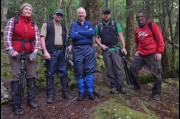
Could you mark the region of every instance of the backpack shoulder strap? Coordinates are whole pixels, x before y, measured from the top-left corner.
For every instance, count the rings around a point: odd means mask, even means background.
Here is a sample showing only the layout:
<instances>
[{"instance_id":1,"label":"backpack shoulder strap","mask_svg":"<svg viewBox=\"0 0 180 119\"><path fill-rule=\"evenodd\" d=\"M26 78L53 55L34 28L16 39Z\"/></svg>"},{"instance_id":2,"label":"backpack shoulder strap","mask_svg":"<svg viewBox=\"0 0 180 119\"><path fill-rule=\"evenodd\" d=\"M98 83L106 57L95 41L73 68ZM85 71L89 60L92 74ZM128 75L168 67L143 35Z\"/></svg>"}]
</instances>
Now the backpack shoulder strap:
<instances>
[{"instance_id":1,"label":"backpack shoulder strap","mask_svg":"<svg viewBox=\"0 0 180 119\"><path fill-rule=\"evenodd\" d=\"M148 26L151 31L153 35L154 40L156 40L156 38L153 31L152 26L152 22L150 22L149 21Z\"/></svg>"},{"instance_id":2,"label":"backpack shoulder strap","mask_svg":"<svg viewBox=\"0 0 180 119\"><path fill-rule=\"evenodd\" d=\"M19 16L15 16L17 17L14 17L14 25L18 23L19 19Z\"/></svg>"},{"instance_id":3,"label":"backpack shoulder strap","mask_svg":"<svg viewBox=\"0 0 180 119\"><path fill-rule=\"evenodd\" d=\"M98 25L98 29L100 36L103 29L103 23L101 21Z\"/></svg>"},{"instance_id":4,"label":"backpack shoulder strap","mask_svg":"<svg viewBox=\"0 0 180 119\"><path fill-rule=\"evenodd\" d=\"M17 17L14 17L14 25L18 23L19 20L19 16L15 16ZM34 28L35 24L33 21L31 24Z\"/></svg>"},{"instance_id":5,"label":"backpack shoulder strap","mask_svg":"<svg viewBox=\"0 0 180 119\"><path fill-rule=\"evenodd\" d=\"M152 22L149 22L148 25L152 33L153 33L152 26Z\"/></svg>"},{"instance_id":6,"label":"backpack shoulder strap","mask_svg":"<svg viewBox=\"0 0 180 119\"><path fill-rule=\"evenodd\" d=\"M113 28L116 33L117 34L118 34L117 29L117 22L113 21L111 21L111 24Z\"/></svg>"}]
</instances>

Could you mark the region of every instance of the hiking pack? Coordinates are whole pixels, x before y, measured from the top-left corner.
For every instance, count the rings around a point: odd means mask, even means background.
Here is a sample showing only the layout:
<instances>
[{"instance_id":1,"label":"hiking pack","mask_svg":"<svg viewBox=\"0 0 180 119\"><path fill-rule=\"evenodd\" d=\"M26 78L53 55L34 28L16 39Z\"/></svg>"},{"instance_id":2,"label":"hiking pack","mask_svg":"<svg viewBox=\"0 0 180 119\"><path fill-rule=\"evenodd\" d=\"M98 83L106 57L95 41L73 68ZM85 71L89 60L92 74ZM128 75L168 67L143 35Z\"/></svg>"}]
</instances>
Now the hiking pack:
<instances>
[{"instance_id":1,"label":"hiking pack","mask_svg":"<svg viewBox=\"0 0 180 119\"><path fill-rule=\"evenodd\" d=\"M18 23L19 20L19 16L15 16L17 17L14 17L14 25ZM32 27L36 26L35 25L34 22L31 23Z\"/></svg>"},{"instance_id":2,"label":"hiking pack","mask_svg":"<svg viewBox=\"0 0 180 119\"><path fill-rule=\"evenodd\" d=\"M107 26L104 26L102 22L101 21L98 25L98 29L100 36L101 34L101 33L104 27L112 27L118 36L117 27L116 29L117 22L113 21L111 21L111 25Z\"/></svg>"},{"instance_id":3,"label":"hiking pack","mask_svg":"<svg viewBox=\"0 0 180 119\"><path fill-rule=\"evenodd\" d=\"M156 40L156 38L153 31L152 26L152 22L150 22L149 21L148 26L151 31L153 35L154 40Z\"/></svg>"}]
</instances>

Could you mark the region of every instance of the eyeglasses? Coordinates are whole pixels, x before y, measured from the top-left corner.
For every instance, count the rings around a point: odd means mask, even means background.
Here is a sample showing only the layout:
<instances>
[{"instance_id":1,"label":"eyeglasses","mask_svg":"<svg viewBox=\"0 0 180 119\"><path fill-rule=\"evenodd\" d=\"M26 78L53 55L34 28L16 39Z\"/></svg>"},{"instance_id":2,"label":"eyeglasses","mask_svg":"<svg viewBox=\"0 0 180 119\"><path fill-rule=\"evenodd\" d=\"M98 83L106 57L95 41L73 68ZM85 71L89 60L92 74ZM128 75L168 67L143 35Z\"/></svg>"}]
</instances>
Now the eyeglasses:
<instances>
[{"instance_id":1,"label":"eyeglasses","mask_svg":"<svg viewBox=\"0 0 180 119\"><path fill-rule=\"evenodd\" d=\"M143 18L145 16L138 16L135 18L140 19L138 18Z\"/></svg>"}]
</instances>

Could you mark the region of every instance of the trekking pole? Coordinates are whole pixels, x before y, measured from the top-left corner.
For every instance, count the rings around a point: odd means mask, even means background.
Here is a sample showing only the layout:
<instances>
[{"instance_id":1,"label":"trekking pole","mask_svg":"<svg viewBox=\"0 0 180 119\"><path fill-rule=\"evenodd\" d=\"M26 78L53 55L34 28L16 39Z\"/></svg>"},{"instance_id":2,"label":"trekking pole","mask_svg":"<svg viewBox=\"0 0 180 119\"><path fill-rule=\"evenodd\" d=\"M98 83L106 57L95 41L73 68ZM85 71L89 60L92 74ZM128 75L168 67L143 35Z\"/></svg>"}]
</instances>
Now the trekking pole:
<instances>
[{"instance_id":1,"label":"trekking pole","mask_svg":"<svg viewBox=\"0 0 180 119\"><path fill-rule=\"evenodd\" d=\"M24 66L26 58L26 53L23 51L21 54L20 58L21 62L21 65L19 75L19 97L20 107L22 107L22 103L24 96L24 91L25 77L26 73L25 70L25 66Z\"/></svg>"},{"instance_id":2,"label":"trekking pole","mask_svg":"<svg viewBox=\"0 0 180 119\"><path fill-rule=\"evenodd\" d=\"M119 52L120 50L120 55L122 58L122 62L125 74L126 78L127 85L132 84L133 84L131 77L130 71L127 65L127 60L125 56L125 53L124 55L120 49Z\"/></svg>"}]
</instances>

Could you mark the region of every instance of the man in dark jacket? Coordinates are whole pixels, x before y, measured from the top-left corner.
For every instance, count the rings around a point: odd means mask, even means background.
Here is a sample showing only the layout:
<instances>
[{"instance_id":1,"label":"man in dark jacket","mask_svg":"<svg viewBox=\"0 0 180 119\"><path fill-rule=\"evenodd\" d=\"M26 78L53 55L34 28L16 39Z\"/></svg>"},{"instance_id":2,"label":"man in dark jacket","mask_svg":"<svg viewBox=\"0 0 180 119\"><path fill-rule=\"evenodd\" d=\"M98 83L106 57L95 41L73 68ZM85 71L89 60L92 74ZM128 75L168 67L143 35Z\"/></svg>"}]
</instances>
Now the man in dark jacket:
<instances>
[{"instance_id":1,"label":"man in dark jacket","mask_svg":"<svg viewBox=\"0 0 180 119\"><path fill-rule=\"evenodd\" d=\"M67 62L65 58L65 48L67 44L66 43L66 27L61 24L61 20L63 19L63 14L61 10L59 9L55 10L53 17L55 18L53 20L43 24L41 31L41 38L44 55L44 56L46 60L46 70L47 68L46 75L46 79L47 97L47 103L52 103L52 102L54 98L54 91L53 87L54 81L54 74L57 70L59 76L62 87L62 90L61 88L63 98L68 98L68 93L69 91L67 77L68 73L67 72ZM71 46L70 45L68 48L69 52L71 48Z\"/></svg>"},{"instance_id":2,"label":"man in dark jacket","mask_svg":"<svg viewBox=\"0 0 180 119\"><path fill-rule=\"evenodd\" d=\"M74 64L75 76L76 77L79 90L79 97L76 99L79 101L83 100L86 92L88 93L89 99L93 100L95 99L94 90L94 76L96 60L95 59L95 50L93 46L92 47L93 41L92 37L95 35L95 31L92 23L88 21L85 20L86 14L86 12L84 8L81 7L77 9L77 12L78 20L72 23L70 31L70 37L72 38L73 48L73 60Z\"/></svg>"},{"instance_id":3,"label":"man in dark jacket","mask_svg":"<svg viewBox=\"0 0 180 119\"><path fill-rule=\"evenodd\" d=\"M154 79L154 85L152 89L153 97L153 99L158 100L160 100L161 88L162 81L161 74L161 67L160 62L162 55L165 46L162 34L158 26L153 21L152 24L152 31L149 25L150 21L148 20L146 20L145 14L143 11L139 11L136 15L136 19L138 23L138 28L137 26L135 32L136 50L135 57L131 64L130 69L132 73L132 77L135 89L139 89L141 88L139 83L138 80L138 72L144 65L148 65L147 66L153 75Z\"/></svg>"},{"instance_id":4,"label":"man in dark jacket","mask_svg":"<svg viewBox=\"0 0 180 119\"><path fill-rule=\"evenodd\" d=\"M122 48L121 50L126 56L127 52L125 48L125 43L121 28L119 23L115 22L110 19L111 16L110 11L108 8L106 8L102 11L103 19L96 27L96 40L97 44L101 47L104 61L107 69L106 70L107 76L110 82L110 84L111 88L110 93L113 94L117 92L117 90L119 90L124 94L126 94L127 93L125 88L124 85L124 76L122 66L122 59L119 52L120 47L119 47L118 43L120 39L122 46ZM101 37L101 41L100 39Z\"/></svg>"}]
</instances>

